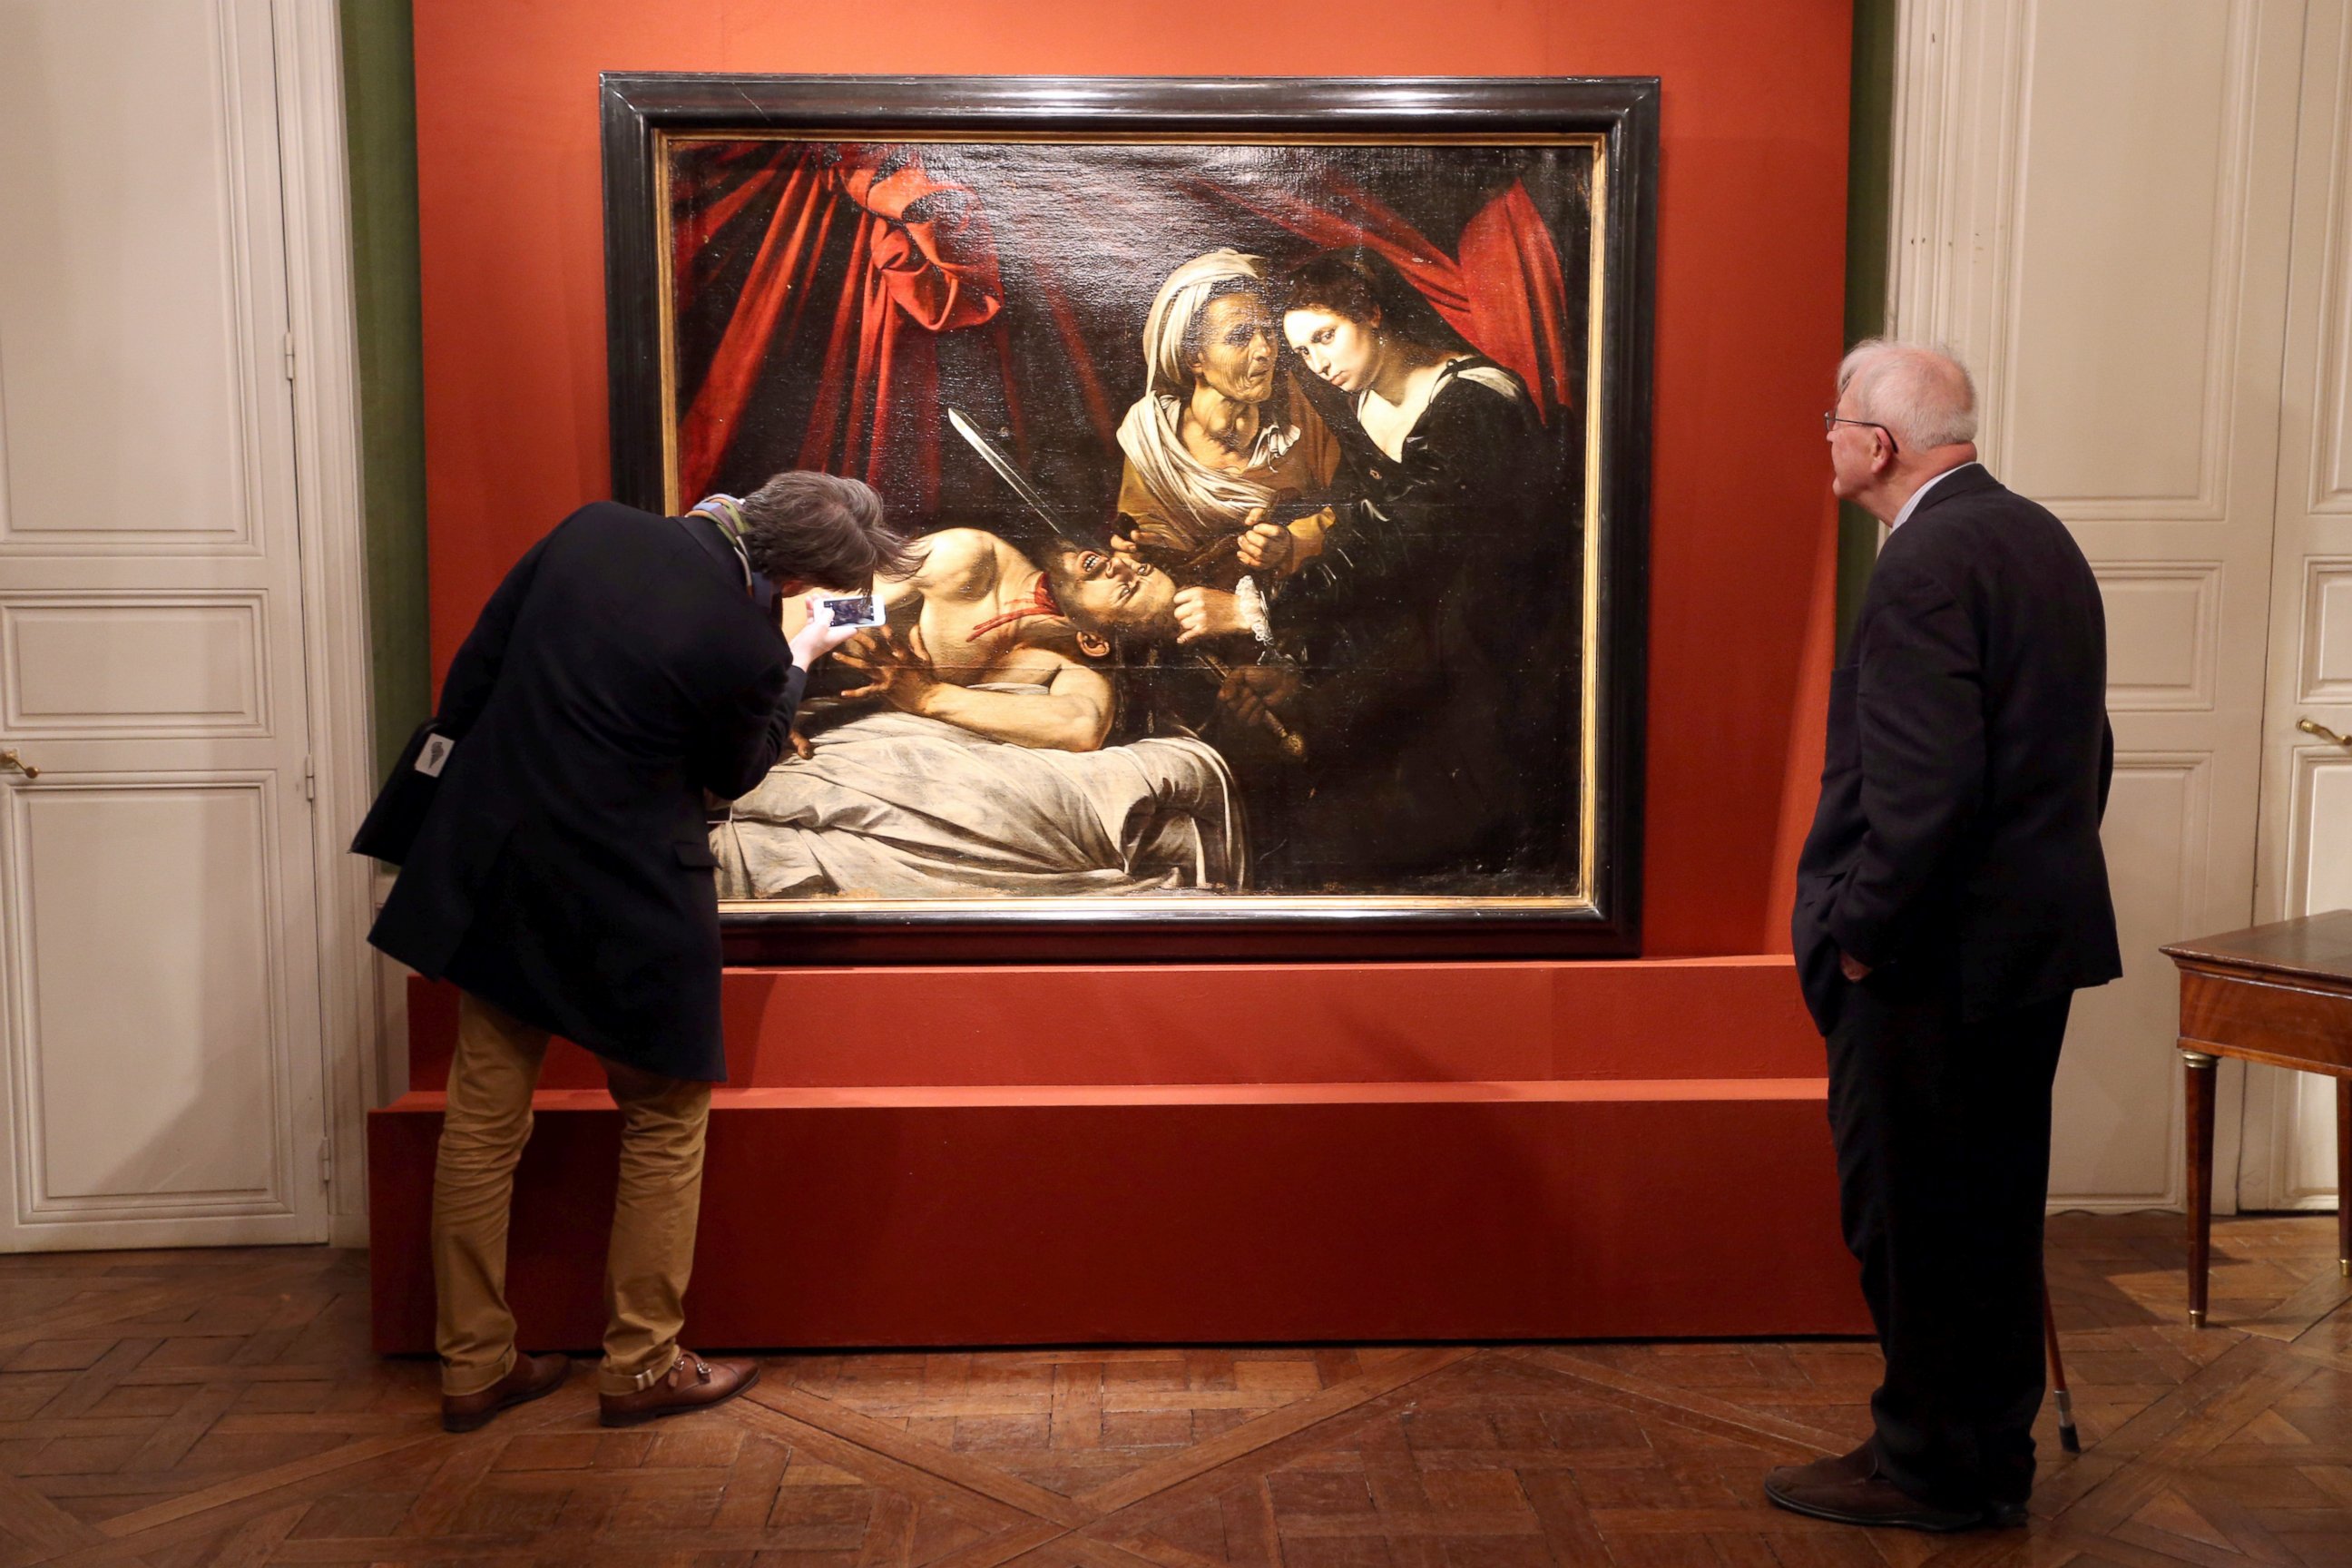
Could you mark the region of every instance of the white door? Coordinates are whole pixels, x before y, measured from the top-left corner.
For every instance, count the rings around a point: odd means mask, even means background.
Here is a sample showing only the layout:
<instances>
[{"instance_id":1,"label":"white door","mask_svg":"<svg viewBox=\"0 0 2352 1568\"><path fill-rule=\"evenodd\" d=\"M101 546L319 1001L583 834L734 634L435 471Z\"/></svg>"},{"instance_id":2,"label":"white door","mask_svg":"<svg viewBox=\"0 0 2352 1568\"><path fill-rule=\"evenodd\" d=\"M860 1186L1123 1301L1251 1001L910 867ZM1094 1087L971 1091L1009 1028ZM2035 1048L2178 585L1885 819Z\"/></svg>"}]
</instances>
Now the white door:
<instances>
[{"instance_id":1,"label":"white door","mask_svg":"<svg viewBox=\"0 0 2352 1568\"><path fill-rule=\"evenodd\" d=\"M2058 1080L2051 1190L2053 1206L2143 1208L2183 1202L2176 976L2159 943L2246 924L2252 915L2281 354L2305 7L2296 0L1916 0L1904 7L1899 70L1894 331L1958 347L1980 379L1985 458L1998 477L2064 519L2095 569L2105 602L2116 771L2104 833L2121 932L2125 978L2078 996Z\"/></svg>"},{"instance_id":2,"label":"white door","mask_svg":"<svg viewBox=\"0 0 2352 1568\"><path fill-rule=\"evenodd\" d=\"M2267 921L2352 906L2352 746L2328 736L2352 737L2352 19L2343 0L2314 3L2307 37L2291 287L2289 290L2266 711L2257 918ZM2248 1070L2240 1184L2243 1206L2280 1209L2334 1205L2336 1184L2333 1079L2257 1066Z\"/></svg>"},{"instance_id":3,"label":"white door","mask_svg":"<svg viewBox=\"0 0 2352 1568\"><path fill-rule=\"evenodd\" d=\"M271 19L266 0L0 0L0 743L39 774L0 773L0 1250L318 1240L326 1237L317 930L287 301Z\"/></svg>"}]
</instances>

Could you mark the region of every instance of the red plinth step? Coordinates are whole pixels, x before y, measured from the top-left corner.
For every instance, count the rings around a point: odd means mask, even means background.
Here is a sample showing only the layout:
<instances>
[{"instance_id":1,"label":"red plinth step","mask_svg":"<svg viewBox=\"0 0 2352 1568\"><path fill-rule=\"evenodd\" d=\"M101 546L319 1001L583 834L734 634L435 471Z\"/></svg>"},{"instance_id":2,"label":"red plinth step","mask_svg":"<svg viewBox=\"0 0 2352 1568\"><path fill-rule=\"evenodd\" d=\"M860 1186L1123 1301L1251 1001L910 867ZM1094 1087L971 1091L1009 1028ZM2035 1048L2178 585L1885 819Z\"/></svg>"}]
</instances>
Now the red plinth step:
<instances>
[{"instance_id":1,"label":"red plinth step","mask_svg":"<svg viewBox=\"0 0 2352 1568\"><path fill-rule=\"evenodd\" d=\"M688 1329L697 1344L790 1346L1760 1335L1859 1331L1867 1326L1838 1234L1820 1079L1768 1081L1119 1089L740 1090L715 1102ZM598 1092L546 1094L517 1194L509 1284L527 1345L589 1349L599 1339L600 1260L614 1183L617 1118ZM376 1340L384 1352L429 1350L433 1297L424 1235L440 1095L418 1093L373 1119Z\"/></svg>"},{"instance_id":2,"label":"red plinth step","mask_svg":"<svg viewBox=\"0 0 2352 1568\"><path fill-rule=\"evenodd\" d=\"M730 1085L716 1095L688 1331L697 1345L772 1346L1772 1335L1864 1331L1868 1325L1839 1236L1819 1042L1803 1017L1786 957L1658 963L733 971L726 978ZM599 1337L600 1266L614 1191L616 1121L592 1058L561 1045L551 1057L518 1186L509 1283L527 1345L588 1349ZM387 1352L430 1350L433 1300L425 1234L455 1000L446 988L419 985L412 994L414 1091L372 1119L375 1342Z\"/></svg>"},{"instance_id":3,"label":"red plinth step","mask_svg":"<svg viewBox=\"0 0 2352 1568\"><path fill-rule=\"evenodd\" d=\"M1499 1080L1817 1076L1822 1071L1822 1045L1803 1010L1789 957L1764 955L1673 961L1477 963L935 967L728 971L722 994L730 1083L739 1087ZM444 1088L457 1006L451 986L411 981L411 1088ZM543 1083L550 1088L600 1088L603 1077L585 1053L561 1044L548 1059Z\"/></svg>"}]
</instances>

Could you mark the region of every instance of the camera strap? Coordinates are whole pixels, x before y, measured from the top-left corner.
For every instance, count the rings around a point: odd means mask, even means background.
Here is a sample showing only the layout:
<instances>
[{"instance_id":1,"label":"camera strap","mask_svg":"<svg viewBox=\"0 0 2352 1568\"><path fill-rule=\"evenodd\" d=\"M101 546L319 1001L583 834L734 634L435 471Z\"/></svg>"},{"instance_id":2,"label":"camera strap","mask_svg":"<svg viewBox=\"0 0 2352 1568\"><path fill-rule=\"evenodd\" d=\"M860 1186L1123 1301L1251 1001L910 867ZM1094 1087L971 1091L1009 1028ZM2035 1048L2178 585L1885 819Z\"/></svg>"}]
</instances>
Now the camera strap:
<instances>
[{"instance_id":1,"label":"camera strap","mask_svg":"<svg viewBox=\"0 0 2352 1568\"><path fill-rule=\"evenodd\" d=\"M741 568L747 594L756 597L755 577L743 540L743 521L738 498L714 492L688 510L687 516L702 516L713 523L733 551Z\"/></svg>"}]
</instances>

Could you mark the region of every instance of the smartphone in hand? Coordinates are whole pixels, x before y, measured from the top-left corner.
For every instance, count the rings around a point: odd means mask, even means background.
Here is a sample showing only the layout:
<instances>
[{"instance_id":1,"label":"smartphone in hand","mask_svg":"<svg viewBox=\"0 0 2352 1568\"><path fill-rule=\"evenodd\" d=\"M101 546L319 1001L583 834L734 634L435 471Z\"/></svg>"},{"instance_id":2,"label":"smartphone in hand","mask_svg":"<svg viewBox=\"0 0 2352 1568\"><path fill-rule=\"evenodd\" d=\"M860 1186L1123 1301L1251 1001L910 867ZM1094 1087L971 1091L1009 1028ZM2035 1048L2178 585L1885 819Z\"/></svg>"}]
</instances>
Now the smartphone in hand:
<instances>
[{"instance_id":1,"label":"smartphone in hand","mask_svg":"<svg viewBox=\"0 0 2352 1568\"><path fill-rule=\"evenodd\" d=\"M825 611L831 626L868 628L882 626L887 618L878 595L867 595L823 597L816 601Z\"/></svg>"}]
</instances>

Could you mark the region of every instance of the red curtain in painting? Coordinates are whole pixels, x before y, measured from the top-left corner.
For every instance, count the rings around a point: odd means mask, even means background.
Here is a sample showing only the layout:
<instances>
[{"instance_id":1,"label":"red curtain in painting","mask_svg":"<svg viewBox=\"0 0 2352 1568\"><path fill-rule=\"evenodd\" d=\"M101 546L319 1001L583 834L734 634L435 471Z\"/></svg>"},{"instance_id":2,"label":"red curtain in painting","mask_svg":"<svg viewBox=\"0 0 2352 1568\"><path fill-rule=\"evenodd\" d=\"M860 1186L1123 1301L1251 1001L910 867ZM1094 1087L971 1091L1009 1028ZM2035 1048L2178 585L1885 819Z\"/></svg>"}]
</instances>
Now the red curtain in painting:
<instances>
[{"instance_id":1,"label":"red curtain in painting","mask_svg":"<svg viewBox=\"0 0 2352 1568\"><path fill-rule=\"evenodd\" d=\"M781 190L740 296L679 431L680 492L690 499L702 493L732 440L763 365L808 329L826 333L818 398L795 464L879 482L886 472L902 480L912 470L926 507L937 499L937 334L995 322L1004 303L993 245L982 209L962 188L935 182L906 150L885 146L777 145L751 174L707 203L688 200L688 214L676 229L673 268L683 307L694 260L724 224L772 190ZM812 285L835 224L850 226L850 260L828 305Z\"/></svg>"},{"instance_id":2,"label":"red curtain in painting","mask_svg":"<svg viewBox=\"0 0 2352 1568\"><path fill-rule=\"evenodd\" d=\"M910 147L747 142L740 155L709 167L699 187L679 190L672 255L677 309L687 309L696 261L728 223L772 195L775 203L732 313L679 429L679 482L686 499L703 494L736 435L764 366L813 331L825 334L816 403L795 463L913 489L927 511L938 502L938 335L982 326L991 330L1006 372L1004 393L1019 442L1020 404L1013 379L994 237L986 215L967 188L933 180ZM1389 261L1473 347L1526 382L1546 418L1570 401L1565 289L1557 251L1525 187L1515 181L1465 225L1457 256L1449 257L1393 210L1342 176L1328 173L1291 192L1196 184L1194 197L1248 210L1320 247L1367 247ZM1054 279L1050 256L1033 259L1045 313L1066 350L1089 417L1108 446L1125 402L1098 384L1087 344ZM836 226L848 226L849 260L844 275L819 282L818 269Z\"/></svg>"}]
</instances>

